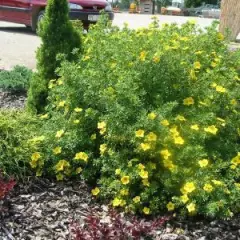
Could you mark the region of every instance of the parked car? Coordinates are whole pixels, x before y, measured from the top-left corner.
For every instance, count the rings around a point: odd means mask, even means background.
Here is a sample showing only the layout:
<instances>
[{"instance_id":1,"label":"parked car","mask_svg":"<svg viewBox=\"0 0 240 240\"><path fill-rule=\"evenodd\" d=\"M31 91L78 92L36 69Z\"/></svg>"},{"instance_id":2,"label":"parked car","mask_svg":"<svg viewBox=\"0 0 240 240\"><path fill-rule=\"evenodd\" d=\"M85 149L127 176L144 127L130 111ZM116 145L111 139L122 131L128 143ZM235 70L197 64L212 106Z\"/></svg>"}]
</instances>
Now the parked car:
<instances>
[{"instance_id":1,"label":"parked car","mask_svg":"<svg viewBox=\"0 0 240 240\"><path fill-rule=\"evenodd\" d=\"M45 10L47 4L47 0L0 0L0 20L23 24L27 26L32 28L32 30L36 30L38 24L44 16ZM111 5L105 0L69 0L69 8L70 10L69 15L71 20L81 20L85 26L91 24L89 23L94 23L98 20L101 10L105 10L109 16L109 19L112 20L114 16Z\"/></svg>"},{"instance_id":2,"label":"parked car","mask_svg":"<svg viewBox=\"0 0 240 240\"><path fill-rule=\"evenodd\" d=\"M208 11L214 9L219 9L219 6L217 5L210 4L206 4L202 6L194 9L195 15L197 16L201 16L203 15L203 11Z\"/></svg>"},{"instance_id":3,"label":"parked car","mask_svg":"<svg viewBox=\"0 0 240 240\"><path fill-rule=\"evenodd\" d=\"M222 9L206 9L202 10L202 15L200 16L207 18L213 18L218 19L220 18L221 10Z\"/></svg>"}]
</instances>

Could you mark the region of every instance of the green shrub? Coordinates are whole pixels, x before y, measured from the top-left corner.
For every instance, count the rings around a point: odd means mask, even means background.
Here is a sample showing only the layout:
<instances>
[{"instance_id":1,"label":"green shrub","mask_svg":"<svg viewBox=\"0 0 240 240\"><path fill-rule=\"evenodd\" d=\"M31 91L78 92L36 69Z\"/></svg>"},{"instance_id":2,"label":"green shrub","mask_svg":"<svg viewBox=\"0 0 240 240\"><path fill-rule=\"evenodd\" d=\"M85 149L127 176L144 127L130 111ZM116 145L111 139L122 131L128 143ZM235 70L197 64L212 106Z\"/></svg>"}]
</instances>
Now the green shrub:
<instances>
[{"instance_id":1,"label":"green shrub","mask_svg":"<svg viewBox=\"0 0 240 240\"><path fill-rule=\"evenodd\" d=\"M65 54L66 59L70 60L74 60L74 54L71 52L76 48L81 49L81 45L80 36L77 31L75 31L69 19L69 13L68 2L65 0L49 0L44 18L40 24L39 31L38 31L42 41L41 45L37 52L37 73L33 77L31 83L28 100L27 104L29 109L33 112L42 112L47 102L46 100L48 95L48 84L51 79L57 78L56 70L60 65L60 61L56 59L59 54Z\"/></svg>"},{"instance_id":2,"label":"green shrub","mask_svg":"<svg viewBox=\"0 0 240 240\"><path fill-rule=\"evenodd\" d=\"M29 87L29 83L32 75L32 71L29 69L23 66L16 66L12 69L14 70L8 71L6 70L0 71L0 87L1 89L16 92L26 92Z\"/></svg>"},{"instance_id":3,"label":"green shrub","mask_svg":"<svg viewBox=\"0 0 240 240\"><path fill-rule=\"evenodd\" d=\"M92 190L93 195L109 199L113 207L122 207L127 211L153 214L162 211L178 211L182 214L205 214L211 216L230 216L240 210L240 159L239 146L240 136L239 75L237 71L240 63L239 53L228 52L228 44L223 40L223 36L216 31L216 24L202 32L192 21L181 26L173 25L165 25L160 29L156 21L148 28L132 30L125 27L121 30L116 27L103 28L104 24L101 20L97 25L93 26L84 40L84 55L80 57L78 63L63 62L59 79L50 83L51 92L46 114L40 116L47 119L42 132L47 136L33 155L30 163L34 169L45 174L56 175L58 180L74 176L81 176L93 183L97 180L97 187Z\"/></svg>"},{"instance_id":4,"label":"green shrub","mask_svg":"<svg viewBox=\"0 0 240 240\"><path fill-rule=\"evenodd\" d=\"M29 157L31 156L30 153L36 149L38 144L42 139L44 137L38 136L39 120L34 117L30 116L24 112L20 111L1 110L0 113L0 170L6 174L20 178L24 177L26 174L30 174Z\"/></svg>"}]
</instances>

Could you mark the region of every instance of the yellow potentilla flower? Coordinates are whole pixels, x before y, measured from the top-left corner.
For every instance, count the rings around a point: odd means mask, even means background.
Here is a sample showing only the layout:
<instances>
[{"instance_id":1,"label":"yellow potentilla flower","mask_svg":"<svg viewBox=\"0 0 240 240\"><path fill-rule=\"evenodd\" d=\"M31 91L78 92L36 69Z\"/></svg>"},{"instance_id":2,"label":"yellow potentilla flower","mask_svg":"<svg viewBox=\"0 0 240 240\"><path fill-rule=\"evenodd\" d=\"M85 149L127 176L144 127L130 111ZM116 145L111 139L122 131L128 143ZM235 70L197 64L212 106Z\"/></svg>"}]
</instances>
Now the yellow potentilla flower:
<instances>
[{"instance_id":1,"label":"yellow potentilla flower","mask_svg":"<svg viewBox=\"0 0 240 240\"><path fill-rule=\"evenodd\" d=\"M150 209L146 207L143 208L143 212L145 215L149 215L150 213Z\"/></svg>"},{"instance_id":2,"label":"yellow potentilla flower","mask_svg":"<svg viewBox=\"0 0 240 240\"><path fill-rule=\"evenodd\" d=\"M62 148L61 147L57 147L53 149L53 153L56 155L60 154L62 152Z\"/></svg>"},{"instance_id":3,"label":"yellow potentilla flower","mask_svg":"<svg viewBox=\"0 0 240 240\"><path fill-rule=\"evenodd\" d=\"M165 160L163 161L164 167L165 167L171 171L175 170L176 167L171 160Z\"/></svg>"},{"instance_id":4,"label":"yellow potentilla flower","mask_svg":"<svg viewBox=\"0 0 240 240\"><path fill-rule=\"evenodd\" d=\"M216 91L221 93L225 93L226 92L226 88L225 88L221 86L216 86Z\"/></svg>"},{"instance_id":5,"label":"yellow potentilla flower","mask_svg":"<svg viewBox=\"0 0 240 240\"><path fill-rule=\"evenodd\" d=\"M41 115L40 118L41 119L46 119L50 116L47 114L43 114L45 115Z\"/></svg>"},{"instance_id":6,"label":"yellow potentilla flower","mask_svg":"<svg viewBox=\"0 0 240 240\"><path fill-rule=\"evenodd\" d=\"M86 162L88 161L88 155L84 152L79 152L78 154L77 152L74 158L76 160L82 160Z\"/></svg>"},{"instance_id":7,"label":"yellow potentilla flower","mask_svg":"<svg viewBox=\"0 0 240 240\"><path fill-rule=\"evenodd\" d=\"M193 80L197 80L197 78L196 73L194 69L191 69L190 72L190 78Z\"/></svg>"},{"instance_id":8,"label":"yellow potentilla flower","mask_svg":"<svg viewBox=\"0 0 240 240\"><path fill-rule=\"evenodd\" d=\"M126 205L126 201L121 199L120 202L121 200L120 205L122 207Z\"/></svg>"},{"instance_id":9,"label":"yellow potentilla flower","mask_svg":"<svg viewBox=\"0 0 240 240\"><path fill-rule=\"evenodd\" d=\"M113 202L112 200L112 205L115 207L120 206L121 202L121 199L120 199L116 197L117 198L114 198Z\"/></svg>"},{"instance_id":10,"label":"yellow potentilla flower","mask_svg":"<svg viewBox=\"0 0 240 240\"><path fill-rule=\"evenodd\" d=\"M185 117L181 115L176 115L178 116L174 119L177 120L182 121L186 121L186 118Z\"/></svg>"},{"instance_id":11,"label":"yellow potentilla flower","mask_svg":"<svg viewBox=\"0 0 240 240\"><path fill-rule=\"evenodd\" d=\"M166 205L166 206L168 210L168 211L172 211L176 208L175 207L174 203L170 202Z\"/></svg>"},{"instance_id":12,"label":"yellow potentilla flower","mask_svg":"<svg viewBox=\"0 0 240 240\"><path fill-rule=\"evenodd\" d=\"M194 69L199 69L197 70L201 69L201 63L199 61L195 61L197 62L194 62Z\"/></svg>"},{"instance_id":13,"label":"yellow potentilla flower","mask_svg":"<svg viewBox=\"0 0 240 240\"><path fill-rule=\"evenodd\" d=\"M121 171L122 170L118 168L118 169L115 170L115 175L120 175Z\"/></svg>"},{"instance_id":14,"label":"yellow potentilla flower","mask_svg":"<svg viewBox=\"0 0 240 240\"><path fill-rule=\"evenodd\" d=\"M57 181L62 181L64 179L64 175L60 173L59 172L56 176Z\"/></svg>"},{"instance_id":15,"label":"yellow potentilla flower","mask_svg":"<svg viewBox=\"0 0 240 240\"><path fill-rule=\"evenodd\" d=\"M38 160L31 160L29 163L31 167L32 168L36 168L38 164L37 161Z\"/></svg>"},{"instance_id":16,"label":"yellow potentilla flower","mask_svg":"<svg viewBox=\"0 0 240 240\"><path fill-rule=\"evenodd\" d=\"M163 151L162 149L160 153L164 159L168 159L171 155L171 154L168 149L164 149Z\"/></svg>"},{"instance_id":17,"label":"yellow potentilla flower","mask_svg":"<svg viewBox=\"0 0 240 240\"><path fill-rule=\"evenodd\" d=\"M147 119L153 120L158 116L153 112L152 112L150 113L149 113L147 117L149 118Z\"/></svg>"},{"instance_id":18,"label":"yellow potentilla flower","mask_svg":"<svg viewBox=\"0 0 240 240\"><path fill-rule=\"evenodd\" d=\"M79 113L83 111L83 110L84 109L78 107L73 110L77 113Z\"/></svg>"},{"instance_id":19,"label":"yellow potentilla flower","mask_svg":"<svg viewBox=\"0 0 240 240\"><path fill-rule=\"evenodd\" d=\"M207 166L209 162L207 159L202 159L204 160L201 160L198 162L201 168L203 168Z\"/></svg>"},{"instance_id":20,"label":"yellow potentilla flower","mask_svg":"<svg viewBox=\"0 0 240 240\"><path fill-rule=\"evenodd\" d=\"M138 165L138 169L143 170L145 169L145 166L141 163L139 164Z\"/></svg>"},{"instance_id":21,"label":"yellow potentilla flower","mask_svg":"<svg viewBox=\"0 0 240 240\"><path fill-rule=\"evenodd\" d=\"M149 181L147 180L149 179L142 179L142 184L145 186L149 187L150 185Z\"/></svg>"},{"instance_id":22,"label":"yellow potentilla flower","mask_svg":"<svg viewBox=\"0 0 240 240\"><path fill-rule=\"evenodd\" d=\"M31 159L32 161L36 161L40 159L41 157L40 153L38 152L36 152L32 154Z\"/></svg>"},{"instance_id":23,"label":"yellow potentilla flower","mask_svg":"<svg viewBox=\"0 0 240 240\"><path fill-rule=\"evenodd\" d=\"M151 132L146 136L146 140L151 142L152 141L156 141L157 139L157 135L155 133Z\"/></svg>"},{"instance_id":24,"label":"yellow potentilla flower","mask_svg":"<svg viewBox=\"0 0 240 240\"><path fill-rule=\"evenodd\" d=\"M135 134L136 137L140 138L144 137L144 132L145 134L144 130L140 129L136 131Z\"/></svg>"},{"instance_id":25,"label":"yellow potentilla flower","mask_svg":"<svg viewBox=\"0 0 240 240\"><path fill-rule=\"evenodd\" d=\"M106 132L106 128L103 128L99 131L100 135L102 135Z\"/></svg>"},{"instance_id":26,"label":"yellow potentilla flower","mask_svg":"<svg viewBox=\"0 0 240 240\"><path fill-rule=\"evenodd\" d=\"M103 122L98 122L97 127L98 129L102 129L106 128L106 122L102 121Z\"/></svg>"},{"instance_id":27,"label":"yellow potentilla flower","mask_svg":"<svg viewBox=\"0 0 240 240\"><path fill-rule=\"evenodd\" d=\"M128 196L129 194L129 190L127 189L122 189L120 192L121 195L124 196Z\"/></svg>"},{"instance_id":28,"label":"yellow potentilla flower","mask_svg":"<svg viewBox=\"0 0 240 240\"><path fill-rule=\"evenodd\" d=\"M203 188L206 192L210 192L209 193L213 191L213 186L210 184L205 184Z\"/></svg>"},{"instance_id":29,"label":"yellow potentilla flower","mask_svg":"<svg viewBox=\"0 0 240 240\"><path fill-rule=\"evenodd\" d=\"M231 105L236 106L237 104L237 100L236 99L232 99L230 102Z\"/></svg>"},{"instance_id":30,"label":"yellow potentilla flower","mask_svg":"<svg viewBox=\"0 0 240 240\"><path fill-rule=\"evenodd\" d=\"M59 79L57 82L57 84L60 85L58 86L63 85L63 80Z\"/></svg>"},{"instance_id":31,"label":"yellow potentilla flower","mask_svg":"<svg viewBox=\"0 0 240 240\"><path fill-rule=\"evenodd\" d=\"M191 203L187 205L186 208L187 208L189 213L192 213L196 211L196 204L195 203Z\"/></svg>"},{"instance_id":32,"label":"yellow potentilla flower","mask_svg":"<svg viewBox=\"0 0 240 240\"><path fill-rule=\"evenodd\" d=\"M151 149L151 148L150 144L146 143L141 143L140 146L141 147L143 151L147 151L147 150Z\"/></svg>"},{"instance_id":33,"label":"yellow potentilla flower","mask_svg":"<svg viewBox=\"0 0 240 240\"><path fill-rule=\"evenodd\" d=\"M216 135L218 131L218 128L215 127L215 125L211 125L211 126L206 127L208 128L204 128L204 131L210 133L214 135Z\"/></svg>"},{"instance_id":34,"label":"yellow potentilla flower","mask_svg":"<svg viewBox=\"0 0 240 240\"><path fill-rule=\"evenodd\" d=\"M59 130L58 132L57 130L56 137L57 138L61 138L63 136L64 132L64 130Z\"/></svg>"},{"instance_id":35,"label":"yellow potentilla flower","mask_svg":"<svg viewBox=\"0 0 240 240\"><path fill-rule=\"evenodd\" d=\"M68 163L66 160L61 160L54 166L56 167L54 167L56 171L63 171L64 169L65 168L70 167L69 161Z\"/></svg>"},{"instance_id":36,"label":"yellow potentilla flower","mask_svg":"<svg viewBox=\"0 0 240 240\"><path fill-rule=\"evenodd\" d=\"M156 56L153 57L153 62L155 63L159 63L160 61L160 57Z\"/></svg>"},{"instance_id":37,"label":"yellow potentilla flower","mask_svg":"<svg viewBox=\"0 0 240 240\"><path fill-rule=\"evenodd\" d=\"M218 65L217 64L216 62L211 62L211 67L214 68Z\"/></svg>"},{"instance_id":38,"label":"yellow potentilla flower","mask_svg":"<svg viewBox=\"0 0 240 240\"><path fill-rule=\"evenodd\" d=\"M91 192L93 196L97 196L100 192L100 189L97 187L95 187L95 188L91 190Z\"/></svg>"},{"instance_id":39,"label":"yellow potentilla flower","mask_svg":"<svg viewBox=\"0 0 240 240\"><path fill-rule=\"evenodd\" d=\"M217 86L217 84L215 82L211 84L211 87L216 88Z\"/></svg>"},{"instance_id":40,"label":"yellow potentilla flower","mask_svg":"<svg viewBox=\"0 0 240 240\"><path fill-rule=\"evenodd\" d=\"M130 180L129 176L123 176L121 179L122 184L126 185L129 184Z\"/></svg>"},{"instance_id":41,"label":"yellow potentilla flower","mask_svg":"<svg viewBox=\"0 0 240 240\"><path fill-rule=\"evenodd\" d=\"M140 200L140 196L137 196L133 198L133 202L135 203L139 203L141 199Z\"/></svg>"},{"instance_id":42,"label":"yellow potentilla flower","mask_svg":"<svg viewBox=\"0 0 240 240\"><path fill-rule=\"evenodd\" d=\"M187 195L185 194L180 197L181 200L184 204L189 201L189 199Z\"/></svg>"},{"instance_id":43,"label":"yellow potentilla flower","mask_svg":"<svg viewBox=\"0 0 240 240\"><path fill-rule=\"evenodd\" d=\"M189 127L193 130L198 131L199 130L199 126L196 124L192 125Z\"/></svg>"},{"instance_id":44,"label":"yellow potentilla flower","mask_svg":"<svg viewBox=\"0 0 240 240\"><path fill-rule=\"evenodd\" d=\"M86 56L88 55L84 56L83 61L86 61L90 59L90 56Z\"/></svg>"},{"instance_id":45,"label":"yellow potentilla flower","mask_svg":"<svg viewBox=\"0 0 240 240\"><path fill-rule=\"evenodd\" d=\"M194 183L192 182L187 182L183 187L183 189L185 193L189 193L193 192L196 188Z\"/></svg>"},{"instance_id":46,"label":"yellow potentilla flower","mask_svg":"<svg viewBox=\"0 0 240 240\"><path fill-rule=\"evenodd\" d=\"M75 124L79 124L80 122L80 120L76 119L78 120L74 120L73 123Z\"/></svg>"},{"instance_id":47,"label":"yellow potentilla flower","mask_svg":"<svg viewBox=\"0 0 240 240\"><path fill-rule=\"evenodd\" d=\"M178 136L179 137L174 137L174 143L178 145L183 145L184 143L184 139L182 137Z\"/></svg>"},{"instance_id":48,"label":"yellow potentilla flower","mask_svg":"<svg viewBox=\"0 0 240 240\"><path fill-rule=\"evenodd\" d=\"M194 99L191 97L187 97L189 98L185 98L183 101L183 104L187 106L193 105L194 103Z\"/></svg>"},{"instance_id":49,"label":"yellow potentilla flower","mask_svg":"<svg viewBox=\"0 0 240 240\"><path fill-rule=\"evenodd\" d=\"M106 152L107 148L107 145L105 144L101 144L100 147L100 154L102 155Z\"/></svg>"},{"instance_id":50,"label":"yellow potentilla flower","mask_svg":"<svg viewBox=\"0 0 240 240\"><path fill-rule=\"evenodd\" d=\"M224 36L222 33L218 32L217 35L218 40L223 41L225 37Z\"/></svg>"},{"instance_id":51,"label":"yellow potentilla flower","mask_svg":"<svg viewBox=\"0 0 240 240\"><path fill-rule=\"evenodd\" d=\"M58 107L64 107L66 103L66 101L62 101L58 103Z\"/></svg>"},{"instance_id":52,"label":"yellow potentilla flower","mask_svg":"<svg viewBox=\"0 0 240 240\"><path fill-rule=\"evenodd\" d=\"M176 126L172 126L174 127L170 128L170 132L172 133L173 137L178 137L179 135L179 133Z\"/></svg>"},{"instance_id":53,"label":"yellow potentilla flower","mask_svg":"<svg viewBox=\"0 0 240 240\"><path fill-rule=\"evenodd\" d=\"M147 51L142 51L140 54L139 60L140 59L141 61L145 61L147 53L145 52Z\"/></svg>"},{"instance_id":54,"label":"yellow potentilla flower","mask_svg":"<svg viewBox=\"0 0 240 240\"><path fill-rule=\"evenodd\" d=\"M237 166L238 165L240 164L240 152L238 152L237 156L233 158L232 157L231 163Z\"/></svg>"},{"instance_id":55,"label":"yellow potentilla flower","mask_svg":"<svg viewBox=\"0 0 240 240\"><path fill-rule=\"evenodd\" d=\"M79 166L76 170L76 174L78 174L82 172L82 168L80 167Z\"/></svg>"},{"instance_id":56,"label":"yellow potentilla flower","mask_svg":"<svg viewBox=\"0 0 240 240\"><path fill-rule=\"evenodd\" d=\"M142 170L139 172L139 176L143 179L148 179L148 171Z\"/></svg>"},{"instance_id":57,"label":"yellow potentilla flower","mask_svg":"<svg viewBox=\"0 0 240 240\"><path fill-rule=\"evenodd\" d=\"M216 180L212 180L212 181L214 184L219 186L224 185L222 181Z\"/></svg>"},{"instance_id":58,"label":"yellow potentilla flower","mask_svg":"<svg viewBox=\"0 0 240 240\"><path fill-rule=\"evenodd\" d=\"M161 125L165 126L169 126L170 124L168 120L165 119L160 122L161 124Z\"/></svg>"}]
</instances>

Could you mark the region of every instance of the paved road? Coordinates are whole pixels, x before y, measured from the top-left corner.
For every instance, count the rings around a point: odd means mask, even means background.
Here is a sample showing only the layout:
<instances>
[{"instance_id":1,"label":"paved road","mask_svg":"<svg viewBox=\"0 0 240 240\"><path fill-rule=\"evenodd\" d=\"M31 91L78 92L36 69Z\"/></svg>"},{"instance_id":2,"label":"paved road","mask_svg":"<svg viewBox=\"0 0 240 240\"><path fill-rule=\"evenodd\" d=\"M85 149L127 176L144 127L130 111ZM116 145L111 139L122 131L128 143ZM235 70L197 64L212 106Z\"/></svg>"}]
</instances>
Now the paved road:
<instances>
[{"instance_id":1,"label":"paved road","mask_svg":"<svg viewBox=\"0 0 240 240\"><path fill-rule=\"evenodd\" d=\"M36 68L35 53L37 48L40 44L40 40L38 36L26 28L22 25L4 22L0 22L0 69L10 69L16 65L24 65L32 69ZM128 23L129 27L134 28L142 27L147 26L151 23L151 19L152 15L140 15L123 13L115 14L114 24L121 27L123 26L124 22ZM189 20L194 18L183 17L171 16L165 16L157 15L157 16L161 24L166 23L171 23L175 22L178 24L182 24ZM211 19L199 18L195 18L201 27L205 27L210 25L213 20Z\"/></svg>"}]
</instances>

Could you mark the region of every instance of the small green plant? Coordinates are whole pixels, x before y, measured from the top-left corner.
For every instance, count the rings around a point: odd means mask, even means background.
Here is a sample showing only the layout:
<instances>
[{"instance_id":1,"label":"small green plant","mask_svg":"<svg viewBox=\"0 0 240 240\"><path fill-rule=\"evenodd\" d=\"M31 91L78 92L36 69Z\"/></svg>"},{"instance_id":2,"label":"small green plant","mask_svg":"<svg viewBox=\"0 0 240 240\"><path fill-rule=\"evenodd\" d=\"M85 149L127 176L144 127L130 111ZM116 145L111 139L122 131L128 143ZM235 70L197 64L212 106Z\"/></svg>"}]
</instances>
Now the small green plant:
<instances>
[{"instance_id":1,"label":"small green plant","mask_svg":"<svg viewBox=\"0 0 240 240\"><path fill-rule=\"evenodd\" d=\"M15 92L25 92L28 90L31 77L32 77L32 71L29 69L23 66L16 66L10 71L4 70L0 71L0 88L4 90Z\"/></svg>"},{"instance_id":2,"label":"small green plant","mask_svg":"<svg viewBox=\"0 0 240 240\"><path fill-rule=\"evenodd\" d=\"M47 102L48 90L48 84L50 80L58 78L56 73L56 69L60 66L60 61L56 59L59 54L64 54L67 60L74 60L75 55L71 52L76 48L81 49L81 42L79 33L75 31L69 19L69 13L68 2L65 0L49 0L47 5L46 12L44 18L40 24L38 32L41 38L42 42L40 47L37 52L37 73L34 74L30 85L30 89L28 95L28 99L27 104L29 109L33 112L42 112Z\"/></svg>"}]
</instances>

